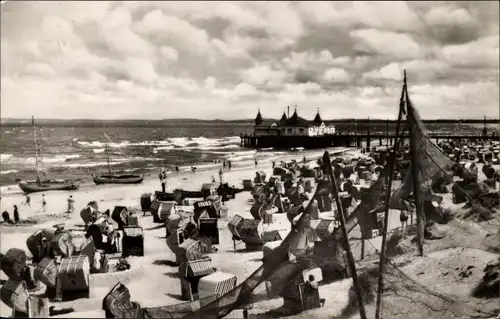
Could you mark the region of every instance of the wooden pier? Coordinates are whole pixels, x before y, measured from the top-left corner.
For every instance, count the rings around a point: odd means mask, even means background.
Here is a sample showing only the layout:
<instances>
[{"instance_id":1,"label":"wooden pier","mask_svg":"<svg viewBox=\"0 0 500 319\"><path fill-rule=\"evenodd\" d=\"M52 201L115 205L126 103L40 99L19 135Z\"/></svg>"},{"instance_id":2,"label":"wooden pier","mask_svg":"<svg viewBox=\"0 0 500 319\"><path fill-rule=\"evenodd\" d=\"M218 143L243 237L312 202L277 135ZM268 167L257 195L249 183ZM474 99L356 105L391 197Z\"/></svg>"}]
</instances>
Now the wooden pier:
<instances>
[{"instance_id":1,"label":"wooden pier","mask_svg":"<svg viewBox=\"0 0 500 319\"><path fill-rule=\"evenodd\" d=\"M378 146L392 146L395 138L395 133L367 132L346 132L320 136L286 136L274 135L258 136L246 134L241 134L240 139L241 147L254 148L267 148L284 149L297 148L314 149L330 147L365 147L369 148L376 145L378 140ZM443 140L473 140L477 141L484 140L499 140L500 136L496 133L490 134L464 133L442 133L430 133L429 135L432 140L437 143ZM408 133L399 137L405 142L409 140Z\"/></svg>"}]
</instances>

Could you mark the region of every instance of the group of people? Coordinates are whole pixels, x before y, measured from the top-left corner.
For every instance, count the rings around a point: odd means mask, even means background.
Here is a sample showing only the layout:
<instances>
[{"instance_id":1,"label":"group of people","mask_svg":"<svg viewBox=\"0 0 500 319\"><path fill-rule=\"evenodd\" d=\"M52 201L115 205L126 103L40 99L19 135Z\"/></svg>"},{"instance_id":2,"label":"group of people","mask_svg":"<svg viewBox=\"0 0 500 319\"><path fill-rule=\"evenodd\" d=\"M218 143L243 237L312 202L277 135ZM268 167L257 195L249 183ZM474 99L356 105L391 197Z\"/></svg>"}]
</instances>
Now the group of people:
<instances>
[{"instance_id":1,"label":"group of people","mask_svg":"<svg viewBox=\"0 0 500 319\"><path fill-rule=\"evenodd\" d=\"M13 214L14 220L11 220L10 216L7 210L2 213L2 218L5 223L15 224L20 222L20 218L18 209L17 205L14 205L14 210Z\"/></svg>"},{"instance_id":2,"label":"group of people","mask_svg":"<svg viewBox=\"0 0 500 319\"><path fill-rule=\"evenodd\" d=\"M168 175L167 174L169 170L170 169L166 169L164 166L160 168L159 178L161 185L162 192L166 192ZM223 183L223 172L226 167L227 167L229 171L230 171L232 167L232 163L230 159L226 160L223 160L223 166L219 171L219 176L221 184ZM197 170L196 166L191 166L191 170L194 174ZM180 166L176 165L175 170L178 175L179 172L179 167ZM214 185L215 183L215 178L216 177L212 176L212 181ZM257 167L258 163L257 159L255 159L255 160L255 164ZM220 162L220 160L216 158L215 163Z\"/></svg>"},{"instance_id":3,"label":"group of people","mask_svg":"<svg viewBox=\"0 0 500 319\"><path fill-rule=\"evenodd\" d=\"M14 224L20 222L20 218L19 209L18 205L13 205L13 220L11 219L8 211L4 210L2 213L2 218L4 222ZM75 204L74 206L75 201L72 195L70 195L67 200L67 209L66 213L70 214L75 212L75 208ZM42 203L42 212L47 212L47 200L45 194L42 194L41 205ZM25 201L21 204L23 204L31 209L31 198L30 194L25 194Z\"/></svg>"}]
</instances>

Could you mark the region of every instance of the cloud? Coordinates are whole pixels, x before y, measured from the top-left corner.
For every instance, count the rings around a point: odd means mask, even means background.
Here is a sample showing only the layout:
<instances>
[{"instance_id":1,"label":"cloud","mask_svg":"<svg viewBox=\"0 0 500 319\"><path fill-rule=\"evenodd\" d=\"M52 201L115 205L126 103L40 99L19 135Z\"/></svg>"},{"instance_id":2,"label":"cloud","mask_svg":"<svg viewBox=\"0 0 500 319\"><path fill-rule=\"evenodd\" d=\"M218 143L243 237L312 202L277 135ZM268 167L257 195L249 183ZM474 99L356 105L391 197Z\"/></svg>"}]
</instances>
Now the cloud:
<instances>
[{"instance_id":1,"label":"cloud","mask_svg":"<svg viewBox=\"0 0 500 319\"><path fill-rule=\"evenodd\" d=\"M449 45L442 48L441 53L441 57L457 67L472 68L483 68L498 69L500 53L499 52L499 36L491 36L489 37L483 38L463 44Z\"/></svg>"},{"instance_id":2,"label":"cloud","mask_svg":"<svg viewBox=\"0 0 500 319\"><path fill-rule=\"evenodd\" d=\"M348 82L351 77L344 69L340 68L328 68L323 74L323 80L330 83L335 83L335 82L339 83Z\"/></svg>"},{"instance_id":3,"label":"cloud","mask_svg":"<svg viewBox=\"0 0 500 319\"><path fill-rule=\"evenodd\" d=\"M8 2L2 5L1 36L2 117L21 117L102 118L167 118L171 117L220 118L253 118L259 106L264 116L278 118L286 105L298 105L299 115L312 119L319 106L323 118L354 117L396 117L403 70L407 70L411 97L424 117L498 117L499 91L499 2L363 2L161 2L155 1L105 2L67 2Z\"/></svg>"},{"instance_id":4,"label":"cloud","mask_svg":"<svg viewBox=\"0 0 500 319\"><path fill-rule=\"evenodd\" d=\"M280 70L276 70L271 68L267 65L259 65L243 71L241 75L243 80L253 85L258 86L262 86L266 85L273 86L277 86L283 84L287 76L286 72Z\"/></svg>"},{"instance_id":5,"label":"cloud","mask_svg":"<svg viewBox=\"0 0 500 319\"><path fill-rule=\"evenodd\" d=\"M377 81L380 80L393 81L400 82L404 69L413 77L417 76L420 80L429 81L437 77L441 74L443 74L450 69L449 65L443 62L435 60L413 60L400 63L398 62L392 62L378 69L367 72L363 74L363 78Z\"/></svg>"},{"instance_id":6,"label":"cloud","mask_svg":"<svg viewBox=\"0 0 500 319\"><path fill-rule=\"evenodd\" d=\"M353 38L358 41L356 48L361 51L365 52L369 54L386 56L397 59L408 59L421 57L424 53L420 45L408 34L389 31L383 31L375 29L362 29L353 31L350 33Z\"/></svg>"}]
</instances>

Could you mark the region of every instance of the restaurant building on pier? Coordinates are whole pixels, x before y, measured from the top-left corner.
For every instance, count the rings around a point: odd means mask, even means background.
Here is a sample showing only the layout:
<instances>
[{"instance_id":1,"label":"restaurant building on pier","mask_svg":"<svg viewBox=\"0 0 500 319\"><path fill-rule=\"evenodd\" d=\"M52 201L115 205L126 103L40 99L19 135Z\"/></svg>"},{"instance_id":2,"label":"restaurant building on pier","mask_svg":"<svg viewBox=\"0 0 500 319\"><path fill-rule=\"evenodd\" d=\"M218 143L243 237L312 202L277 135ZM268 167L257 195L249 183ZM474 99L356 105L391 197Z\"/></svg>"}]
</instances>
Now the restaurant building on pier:
<instances>
[{"instance_id":1,"label":"restaurant building on pier","mask_svg":"<svg viewBox=\"0 0 500 319\"><path fill-rule=\"evenodd\" d=\"M271 121L263 119L259 109L259 111L255 119L254 136L311 136L309 137L320 136L331 134L335 134L335 126L330 125L326 126L319 113L319 109L314 119L311 122L299 116L298 115L296 107L292 116L287 118L285 111L279 121Z\"/></svg>"}]
</instances>

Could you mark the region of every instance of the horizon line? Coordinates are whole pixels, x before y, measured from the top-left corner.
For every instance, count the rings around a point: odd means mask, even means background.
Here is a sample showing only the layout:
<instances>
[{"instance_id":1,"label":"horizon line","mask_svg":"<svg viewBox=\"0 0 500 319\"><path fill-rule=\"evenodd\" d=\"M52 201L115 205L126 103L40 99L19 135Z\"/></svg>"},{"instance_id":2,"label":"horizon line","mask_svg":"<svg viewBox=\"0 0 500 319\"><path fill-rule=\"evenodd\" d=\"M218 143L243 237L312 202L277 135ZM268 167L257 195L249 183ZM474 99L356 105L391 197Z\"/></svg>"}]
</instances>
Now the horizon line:
<instances>
[{"instance_id":1,"label":"horizon line","mask_svg":"<svg viewBox=\"0 0 500 319\"><path fill-rule=\"evenodd\" d=\"M254 121L254 118L226 119L208 119L186 118L175 118L153 119L140 118L136 119L122 119L118 118L114 119L102 119L80 118L35 118L35 121L91 121L100 122L123 121L133 122L134 121L147 121L151 122L172 121L191 121L214 122L231 122ZM433 118L421 119L424 121L482 121L490 122L495 121L500 121L500 117L496 118L486 117L480 118ZM339 121L350 121L354 120L361 121L381 121L379 120L388 121L397 121L397 118L391 119L392 118L372 117L365 117L361 118L351 117L342 117L344 118L327 119L323 119L324 122ZM27 118L21 117L17 118L13 117L9 117L5 118L0 118L1 123L8 121L32 121L31 117ZM279 118L262 118L266 121L279 121Z\"/></svg>"}]
</instances>

